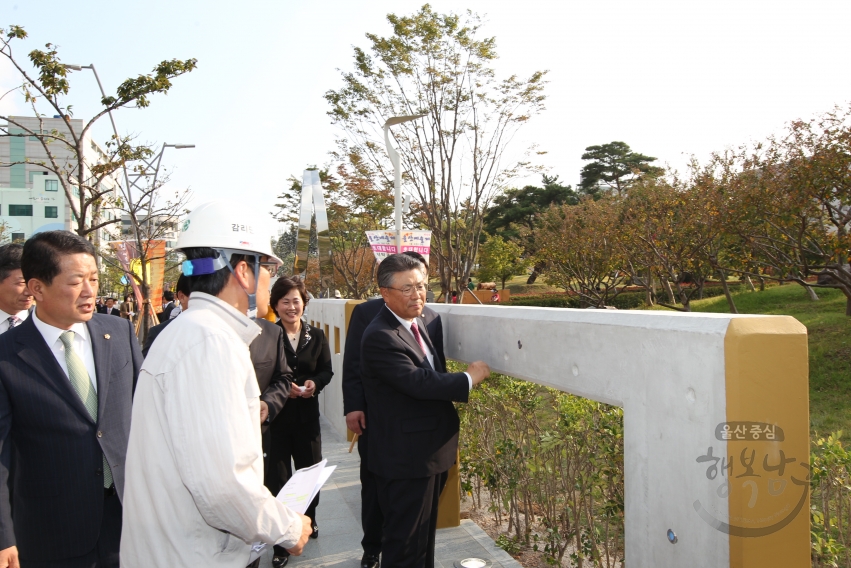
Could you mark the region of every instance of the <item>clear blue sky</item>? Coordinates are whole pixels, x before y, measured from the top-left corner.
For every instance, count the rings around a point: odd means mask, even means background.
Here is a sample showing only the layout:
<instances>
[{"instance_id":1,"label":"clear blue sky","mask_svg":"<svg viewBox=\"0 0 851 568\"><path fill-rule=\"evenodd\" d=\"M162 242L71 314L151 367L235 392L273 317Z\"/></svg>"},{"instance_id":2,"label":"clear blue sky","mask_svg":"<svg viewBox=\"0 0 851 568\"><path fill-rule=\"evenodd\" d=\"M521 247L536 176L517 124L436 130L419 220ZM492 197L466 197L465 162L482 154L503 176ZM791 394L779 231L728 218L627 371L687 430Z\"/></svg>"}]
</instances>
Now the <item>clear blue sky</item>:
<instances>
[{"instance_id":1,"label":"clear blue sky","mask_svg":"<svg viewBox=\"0 0 851 568\"><path fill-rule=\"evenodd\" d=\"M681 169L691 153L703 160L711 151L762 138L792 119L805 118L851 100L851 77L846 66L851 47L851 2L714 0L701 2L622 0L601 2L472 0L467 2L437 0L431 3L437 11L470 10L488 15L484 33L496 37L500 57L495 66L499 74L527 75L538 69L550 69L547 108L517 139L517 149L533 141L548 152L540 161L565 182L577 184L584 147L621 139L636 149ZM54 0L0 0L0 25L23 24L30 34L27 50L50 41L59 45L66 63L95 64L108 92L129 76L148 71L161 59L197 57L199 69L177 80L169 96L156 96L147 110L122 110L116 117L120 130L152 143L196 143L196 150L168 151L164 163L173 169L173 186L193 188L196 203L226 195L256 204L258 212L269 212L288 175L298 175L307 164L326 164L336 134L328 119L323 93L340 85L338 68L349 69L353 45L366 46L365 32L389 34L386 13L414 13L422 2L398 0L292 2L152 0L140 3L81 0L71 3ZM77 119L90 117L98 97L93 76L87 70L73 75L72 101ZM7 91L16 80L6 65L0 65L0 87ZM27 112L21 100L0 102L2 112ZM105 119L98 133L101 141L110 134Z\"/></svg>"}]
</instances>

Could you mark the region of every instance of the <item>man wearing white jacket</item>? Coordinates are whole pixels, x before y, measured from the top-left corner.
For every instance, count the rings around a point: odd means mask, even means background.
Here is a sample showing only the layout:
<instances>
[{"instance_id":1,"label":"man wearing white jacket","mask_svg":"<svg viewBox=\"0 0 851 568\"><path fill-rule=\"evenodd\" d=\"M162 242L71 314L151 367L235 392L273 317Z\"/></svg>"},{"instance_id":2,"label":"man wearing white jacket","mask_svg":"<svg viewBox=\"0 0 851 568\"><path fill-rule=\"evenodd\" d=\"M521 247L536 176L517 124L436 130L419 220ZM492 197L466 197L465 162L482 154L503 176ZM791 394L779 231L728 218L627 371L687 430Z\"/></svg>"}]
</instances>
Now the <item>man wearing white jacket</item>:
<instances>
[{"instance_id":1,"label":"man wearing white jacket","mask_svg":"<svg viewBox=\"0 0 851 568\"><path fill-rule=\"evenodd\" d=\"M160 340L154 343L142 367L136 388L126 466L121 562L123 568L231 567L243 568L249 564L252 543L280 544L298 556L312 530L309 519L285 507L264 487L259 390L249 353L249 344L261 331L249 316L263 315L268 308L270 276L282 262L272 254L268 235L254 233L250 215L242 214L235 204L214 201L197 207L186 220L177 246L187 257L182 273L191 277L190 309L161 332Z\"/></svg>"}]
</instances>

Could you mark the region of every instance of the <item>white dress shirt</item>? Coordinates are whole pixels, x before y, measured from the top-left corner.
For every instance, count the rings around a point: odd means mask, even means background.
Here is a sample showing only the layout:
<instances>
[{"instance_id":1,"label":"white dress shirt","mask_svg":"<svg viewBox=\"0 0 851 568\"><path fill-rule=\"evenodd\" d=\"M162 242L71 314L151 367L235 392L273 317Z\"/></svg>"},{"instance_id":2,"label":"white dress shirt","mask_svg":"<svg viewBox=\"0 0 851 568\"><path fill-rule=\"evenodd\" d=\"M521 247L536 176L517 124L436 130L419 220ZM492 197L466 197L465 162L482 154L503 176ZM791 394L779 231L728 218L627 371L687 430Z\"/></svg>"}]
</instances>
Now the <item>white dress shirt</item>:
<instances>
[{"instance_id":1,"label":"white dress shirt","mask_svg":"<svg viewBox=\"0 0 851 568\"><path fill-rule=\"evenodd\" d=\"M25 310L18 312L14 314L10 314L0 309L0 334L4 333L10 329L10 324L8 318L13 315L17 317L22 322L29 317L29 311Z\"/></svg>"},{"instance_id":2,"label":"white dress shirt","mask_svg":"<svg viewBox=\"0 0 851 568\"><path fill-rule=\"evenodd\" d=\"M82 360L86 368L96 393L97 387L96 373L90 336L87 327L84 323L76 323L69 329L74 332L73 346L76 353ZM66 331L43 322L37 315L38 307L33 313L34 324L44 339L66 376L68 376L64 345L60 338L61 334Z\"/></svg>"},{"instance_id":3,"label":"white dress shirt","mask_svg":"<svg viewBox=\"0 0 851 568\"><path fill-rule=\"evenodd\" d=\"M394 316L409 332L416 342L416 338L411 330L413 320L409 320L402 318L399 316L385 304L385 306ZM433 369L436 369L434 362L434 356L425 340L422 341L422 346L425 352L426 357ZM468 377L469 388L471 391L473 386L472 382L472 378L470 374L466 372L463 373ZM421 337L423 333L420 323L418 322L417 326L420 331Z\"/></svg>"}]
</instances>

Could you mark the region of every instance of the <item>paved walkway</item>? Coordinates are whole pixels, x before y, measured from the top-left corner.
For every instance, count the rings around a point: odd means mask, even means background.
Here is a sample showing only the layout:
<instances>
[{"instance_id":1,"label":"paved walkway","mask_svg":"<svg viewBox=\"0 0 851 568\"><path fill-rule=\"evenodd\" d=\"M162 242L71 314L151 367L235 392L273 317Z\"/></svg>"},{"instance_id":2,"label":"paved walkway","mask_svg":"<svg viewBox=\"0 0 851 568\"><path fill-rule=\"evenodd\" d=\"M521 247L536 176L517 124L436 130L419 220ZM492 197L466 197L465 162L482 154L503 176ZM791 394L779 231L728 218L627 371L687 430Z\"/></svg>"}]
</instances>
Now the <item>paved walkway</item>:
<instances>
[{"instance_id":1,"label":"paved walkway","mask_svg":"<svg viewBox=\"0 0 851 568\"><path fill-rule=\"evenodd\" d=\"M288 567L308 568L321 567L358 568L362 553L361 545L359 458L356 447L349 455L349 443L339 437L327 421L322 419L323 454L329 464L338 466L322 492L317 512L317 520L320 530L320 538L309 541L302 556L291 558ZM487 559L494 568L521 568L520 564L504 551L496 546L489 536L470 520L463 520L460 527L437 530L435 568L451 568L456 561L471 557ZM271 564L271 551L261 560L261 568L269 568Z\"/></svg>"}]
</instances>

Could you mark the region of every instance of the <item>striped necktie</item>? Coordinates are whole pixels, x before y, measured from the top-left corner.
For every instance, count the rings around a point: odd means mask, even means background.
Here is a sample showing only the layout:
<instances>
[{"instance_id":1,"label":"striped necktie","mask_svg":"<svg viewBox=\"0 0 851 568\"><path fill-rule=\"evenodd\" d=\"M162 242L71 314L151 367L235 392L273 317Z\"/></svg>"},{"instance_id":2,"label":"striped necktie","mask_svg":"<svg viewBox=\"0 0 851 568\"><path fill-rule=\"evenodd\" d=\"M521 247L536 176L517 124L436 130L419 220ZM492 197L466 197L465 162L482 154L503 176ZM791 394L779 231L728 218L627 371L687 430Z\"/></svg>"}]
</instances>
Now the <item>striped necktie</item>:
<instances>
[{"instance_id":1,"label":"striped necktie","mask_svg":"<svg viewBox=\"0 0 851 568\"><path fill-rule=\"evenodd\" d=\"M92 419L97 423L98 403L97 394L94 389L90 377L83 361L73 348L74 331L69 330L62 333L60 337L65 349L65 357L69 380L85 406ZM105 455L103 455L104 488L112 487L113 481L112 474Z\"/></svg>"},{"instance_id":2,"label":"striped necktie","mask_svg":"<svg viewBox=\"0 0 851 568\"><path fill-rule=\"evenodd\" d=\"M8 324L8 329L11 329L18 326L21 322L21 321L18 317L13 315L14 316L10 316L7 320L9 325Z\"/></svg>"},{"instance_id":3,"label":"striped necktie","mask_svg":"<svg viewBox=\"0 0 851 568\"><path fill-rule=\"evenodd\" d=\"M421 349L424 354L428 354L417 324L417 320L412 320L411 331Z\"/></svg>"}]
</instances>

